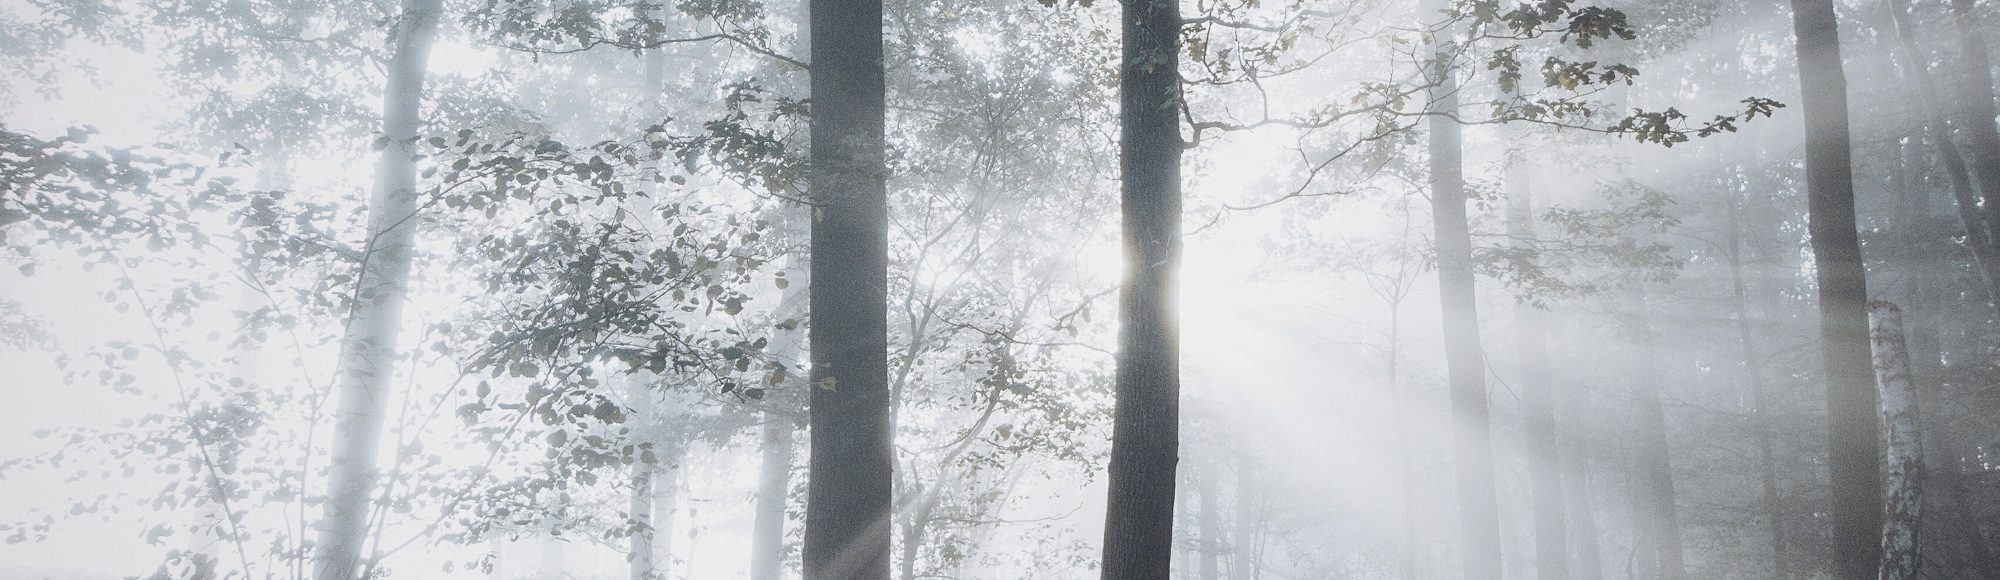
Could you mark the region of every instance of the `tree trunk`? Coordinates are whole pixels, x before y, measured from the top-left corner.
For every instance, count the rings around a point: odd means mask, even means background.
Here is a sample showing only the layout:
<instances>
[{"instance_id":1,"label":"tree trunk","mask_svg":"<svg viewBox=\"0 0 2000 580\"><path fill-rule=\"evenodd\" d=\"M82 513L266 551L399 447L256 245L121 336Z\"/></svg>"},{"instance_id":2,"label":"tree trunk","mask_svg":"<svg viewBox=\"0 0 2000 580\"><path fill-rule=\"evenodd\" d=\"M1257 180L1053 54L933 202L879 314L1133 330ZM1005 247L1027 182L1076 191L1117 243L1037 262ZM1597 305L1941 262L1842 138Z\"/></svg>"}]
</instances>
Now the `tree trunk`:
<instances>
[{"instance_id":1,"label":"tree trunk","mask_svg":"<svg viewBox=\"0 0 2000 580\"><path fill-rule=\"evenodd\" d=\"M1257 533L1257 519L1254 515L1256 509L1254 500L1256 487L1254 483L1255 469L1254 461L1248 453L1239 451L1235 481L1235 503L1233 514L1232 546L1230 561L1229 580L1251 580L1257 567L1255 541Z\"/></svg>"},{"instance_id":2,"label":"tree trunk","mask_svg":"<svg viewBox=\"0 0 2000 580\"><path fill-rule=\"evenodd\" d=\"M680 433L674 429L663 425L655 446L657 459L652 476L651 519L655 532L652 536L651 555L651 567L660 578L671 578L671 572L676 562L673 546L678 512L681 467L686 458L687 448Z\"/></svg>"},{"instance_id":3,"label":"tree trunk","mask_svg":"<svg viewBox=\"0 0 2000 580\"><path fill-rule=\"evenodd\" d=\"M810 5L812 36L811 196L812 200L810 318L810 459L803 559L805 580L887 580L890 570L890 527L893 454L887 382L887 217L884 124L883 14L881 0L813 0Z\"/></svg>"},{"instance_id":4,"label":"tree trunk","mask_svg":"<svg viewBox=\"0 0 2000 580\"><path fill-rule=\"evenodd\" d=\"M753 528L750 580L780 580L784 567L784 527L789 486L794 425L790 418L767 410L764 414L764 424L760 429L760 446L761 462Z\"/></svg>"},{"instance_id":5,"label":"tree trunk","mask_svg":"<svg viewBox=\"0 0 2000 580\"><path fill-rule=\"evenodd\" d=\"M654 536L662 534L654 525L653 512L654 508L653 493L655 465L641 462L631 464L630 485L627 514L632 532L629 538L627 559L630 580L647 580L659 577L654 575ZM632 374L621 377L626 382L627 400L626 406L632 409L631 417L636 425L650 425L659 420L659 409L642 376Z\"/></svg>"},{"instance_id":6,"label":"tree trunk","mask_svg":"<svg viewBox=\"0 0 2000 580\"><path fill-rule=\"evenodd\" d=\"M1181 22L1176 0L1130 0L1123 2L1120 98L1121 136L1120 144L1122 221L1125 273L1120 293L1120 340L1116 372L1112 446L1108 466L1108 497L1101 577L1105 580L1161 580L1171 569L1176 468L1178 460L1179 343L1175 283L1181 254L1180 153L1183 147L1177 115L1180 92L1178 59Z\"/></svg>"},{"instance_id":7,"label":"tree trunk","mask_svg":"<svg viewBox=\"0 0 2000 580\"><path fill-rule=\"evenodd\" d=\"M1946 107L1914 36L1908 17L1908 6L1906 0L1888 0L1890 14L1906 65L1917 82L1921 103L1926 115L1926 137L1936 149L1945 166L1966 236L1966 245L1973 255L1989 296L2000 308L2000 245L1996 245L1996 210L1990 202L1983 217L1965 159L1959 147L1951 138ZM1982 181L1981 190L1992 191L1997 185L1987 185Z\"/></svg>"},{"instance_id":8,"label":"tree trunk","mask_svg":"<svg viewBox=\"0 0 2000 580\"><path fill-rule=\"evenodd\" d=\"M314 559L316 580L350 580L363 573L370 501L377 487L377 453L390 397L389 382L392 377L417 223L415 148L420 127L419 106L428 59L441 11L441 0L404 0L393 38L394 51L386 68L383 133L388 139L379 162L370 203L366 242L352 306L346 324L334 382L339 402L334 414L335 429L326 494Z\"/></svg>"},{"instance_id":9,"label":"tree trunk","mask_svg":"<svg viewBox=\"0 0 2000 580\"><path fill-rule=\"evenodd\" d=\"M1727 237L1729 247L1724 257L1728 260L1735 322L1741 357L1753 407L1750 418L1758 450L1762 511L1769 537L1773 577L1779 580L1790 580L1794 575L1790 568L1777 475L1778 471L1771 429L1770 405L1762 375L1762 362L1756 351L1747 298L1747 284L1743 269L1742 233L1740 200L1732 188L1727 207L1729 226Z\"/></svg>"},{"instance_id":10,"label":"tree trunk","mask_svg":"<svg viewBox=\"0 0 2000 580\"><path fill-rule=\"evenodd\" d=\"M1881 416L1886 425L1887 455L1887 486L1885 499L1880 580L1915 580L1919 567L1918 525L1922 515L1922 499L1920 488L1924 472L1916 395L1911 379L1909 354L1905 344L1900 308L1889 302L1875 302L1870 305L1873 365L1881 395Z\"/></svg>"},{"instance_id":11,"label":"tree trunk","mask_svg":"<svg viewBox=\"0 0 2000 580\"><path fill-rule=\"evenodd\" d=\"M1514 310L1516 350L1523 409L1536 545L1535 569L1540 580L1569 580L1568 549L1554 399L1552 394L1543 311L1531 303L1517 300ZM1508 234L1515 248L1530 251L1535 249L1530 168L1517 154L1509 158L1505 179L1508 189L1509 207L1507 223Z\"/></svg>"},{"instance_id":12,"label":"tree trunk","mask_svg":"<svg viewBox=\"0 0 2000 580\"><path fill-rule=\"evenodd\" d=\"M1203 460L1197 469L1197 483L1199 487L1200 501L1199 526L1200 558L1198 573L1200 580L1218 580L1220 576L1220 554L1222 549L1221 524L1218 512L1219 504L1217 496L1219 489L1215 474L1215 463L1211 460Z\"/></svg>"},{"instance_id":13,"label":"tree trunk","mask_svg":"<svg viewBox=\"0 0 2000 580\"><path fill-rule=\"evenodd\" d=\"M1458 85L1451 65L1458 51L1450 41L1436 44L1430 82L1435 83L1428 126L1435 246L1453 420L1457 496L1460 522L1462 577L1468 580L1498 580L1502 574L1498 508L1491 454L1489 415L1482 347L1478 325L1471 242L1462 161L1461 128L1455 118L1459 108ZM1449 30L1437 32L1440 38L1450 38Z\"/></svg>"},{"instance_id":14,"label":"tree trunk","mask_svg":"<svg viewBox=\"0 0 2000 580\"><path fill-rule=\"evenodd\" d=\"M1994 235L2000 235L2000 126L1996 126L1995 88L1987 46L1977 24L1972 0L1952 0L1953 19L1959 33L1957 38L1961 54L1961 60L1958 104L1964 132L1971 152L1972 172L1977 178L1987 222ZM1992 297L2000 306L2000 292Z\"/></svg>"},{"instance_id":15,"label":"tree trunk","mask_svg":"<svg viewBox=\"0 0 2000 580\"><path fill-rule=\"evenodd\" d=\"M1840 57L1837 21L1831 0L1792 0L1805 132L1808 226L1819 295L1822 353L1828 392L1828 438L1831 503L1833 580L1869 580L1879 571L1880 498L1878 430L1866 318L1867 289L1855 218L1846 83Z\"/></svg>"},{"instance_id":16,"label":"tree trunk","mask_svg":"<svg viewBox=\"0 0 2000 580\"><path fill-rule=\"evenodd\" d=\"M1636 318L1633 356L1634 446L1638 464L1633 487L1635 505L1639 514L1640 549L1657 570L1652 577L1661 580L1686 580L1686 572L1665 422L1661 379L1652 356L1653 344L1647 304L1642 290L1634 287L1627 296L1627 303Z\"/></svg>"},{"instance_id":17,"label":"tree trunk","mask_svg":"<svg viewBox=\"0 0 2000 580\"><path fill-rule=\"evenodd\" d=\"M1573 451L1570 460L1562 464L1566 490L1565 497L1569 503L1567 513L1571 518L1570 527L1576 532L1570 535L1575 541L1576 565L1573 569L1575 580L1604 580L1603 563L1594 510L1590 496L1589 463L1583 460L1582 452Z\"/></svg>"},{"instance_id":18,"label":"tree trunk","mask_svg":"<svg viewBox=\"0 0 2000 580\"><path fill-rule=\"evenodd\" d=\"M654 578L654 555L652 550L653 538L661 533L653 527L652 513L653 509L652 494L652 466L636 462L633 466L628 512L633 532L629 539L628 567L630 580L646 580Z\"/></svg>"}]
</instances>

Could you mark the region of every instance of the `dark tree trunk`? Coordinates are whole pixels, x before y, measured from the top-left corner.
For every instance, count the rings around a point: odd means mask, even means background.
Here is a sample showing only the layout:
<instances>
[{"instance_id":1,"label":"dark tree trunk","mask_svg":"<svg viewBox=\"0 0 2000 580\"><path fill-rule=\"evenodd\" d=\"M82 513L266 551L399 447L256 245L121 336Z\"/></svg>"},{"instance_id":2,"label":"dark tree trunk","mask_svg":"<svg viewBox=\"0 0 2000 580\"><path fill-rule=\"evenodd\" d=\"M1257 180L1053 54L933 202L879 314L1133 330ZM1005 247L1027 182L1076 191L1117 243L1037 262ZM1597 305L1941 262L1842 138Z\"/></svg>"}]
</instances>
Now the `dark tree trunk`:
<instances>
[{"instance_id":1,"label":"dark tree trunk","mask_svg":"<svg viewBox=\"0 0 2000 580\"><path fill-rule=\"evenodd\" d=\"M1498 580L1502 574L1498 508L1492 463L1488 403L1483 355L1478 325L1471 242L1462 161L1461 127L1455 117L1459 107L1458 86L1451 64L1457 51L1448 42L1439 44L1434 54L1432 112L1428 125L1434 234L1453 422L1457 496L1460 521L1462 576L1468 580ZM1441 31L1438 36L1449 38L1449 31Z\"/></svg>"},{"instance_id":2,"label":"dark tree trunk","mask_svg":"<svg viewBox=\"0 0 2000 580\"><path fill-rule=\"evenodd\" d=\"M1566 519L1561 477L1559 440L1547 349L1547 333L1543 310L1522 300L1515 305L1515 343L1523 410L1535 534L1537 577L1541 580L1569 580ZM1535 247L1530 169L1522 159L1510 159L1506 176L1509 200L1508 233L1516 248L1532 251Z\"/></svg>"},{"instance_id":3,"label":"dark tree trunk","mask_svg":"<svg viewBox=\"0 0 2000 580\"><path fill-rule=\"evenodd\" d=\"M1634 446L1637 468L1633 484L1634 502L1639 514L1639 548L1657 570L1651 577L1660 580L1686 580L1686 573L1666 428L1661 379L1653 359L1653 344L1647 304L1642 290L1635 288L1627 295L1628 305L1636 317L1633 359Z\"/></svg>"},{"instance_id":4,"label":"dark tree trunk","mask_svg":"<svg viewBox=\"0 0 2000 580\"><path fill-rule=\"evenodd\" d=\"M1819 295L1822 352L1828 395L1828 437L1831 502L1833 580L1869 580L1876 576L1880 562L1881 500L1879 437L1866 316L1867 289L1855 218L1846 83L1841 61L1836 16L1831 0L1792 0L1801 84L1801 103L1805 126L1809 232Z\"/></svg>"},{"instance_id":5,"label":"dark tree trunk","mask_svg":"<svg viewBox=\"0 0 2000 580\"><path fill-rule=\"evenodd\" d=\"M393 53L386 67L383 132L388 140L378 164L369 209L367 239L352 307L348 315L335 377L338 406L333 415L335 431L323 513L314 558L316 580L351 580L365 572L367 558L362 552L367 536L369 507L378 485L377 453L387 410L403 307L406 298L417 224L416 145L422 120L418 112L428 60L441 12L440 0L405 0L394 26Z\"/></svg>"},{"instance_id":6,"label":"dark tree trunk","mask_svg":"<svg viewBox=\"0 0 2000 580\"><path fill-rule=\"evenodd\" d=\"M1108 467L1108 499L1101 576L1105 580L1164 580L1171 569L1176 469L1178 458L1179 340L1174 283L1181 255L1180 161L1178 46L1181 23L1176 0L1128 0L1123 3L1120 98L1121 140L1120 145L1122 220L1125 274L1120 293L1120 340L1116 372L1112 446Z\"/></svg>"},{"instance_id":7,"label":"dark tree trunk","mask_svg":"<svg viewBox=\"0 0 2000 580\"><path fill-rule=\"evenodd\" d=\"M805 580L887 580L890 570L890 523L893 453L887 382L887 224L882 3L878 0L813 0L810 4L812 39L811 199L812 203L810 317L810 458L803 558Z\"/></svg>"}]
</instances>

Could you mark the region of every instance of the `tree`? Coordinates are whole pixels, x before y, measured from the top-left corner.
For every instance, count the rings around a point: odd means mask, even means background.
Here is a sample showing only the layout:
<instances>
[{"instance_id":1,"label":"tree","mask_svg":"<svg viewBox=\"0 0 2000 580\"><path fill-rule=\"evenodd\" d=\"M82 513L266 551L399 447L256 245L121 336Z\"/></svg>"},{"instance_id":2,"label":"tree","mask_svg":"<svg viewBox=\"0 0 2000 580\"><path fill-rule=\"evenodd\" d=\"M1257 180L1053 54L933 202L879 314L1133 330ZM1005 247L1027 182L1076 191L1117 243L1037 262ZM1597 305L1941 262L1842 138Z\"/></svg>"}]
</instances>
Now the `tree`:
<instances>
[{"instance_id":1,"label":"tree","mask_svg":"<svg viewBox=\"0 0 2000 580\"><path fill-rule=\"evenodd\" d=\"M1177 0L1133 0L1122 4L1122 47L1119 65L1121 213L1125 273L1120 292L1119 338L1111 453L1107 469L1109 486L1101 576L1104 580L1155 580L1167 577L1170 569L1179 437L1179 338L1174 287L1181 250L1180 153L1183 147L1177 116L1180 101L1179 44L1182 23Z\"/></svg>"},{"instance_id":2,"label":"tree","mask_svg":"<svg viewBox=\"0 0 2000 580\"><path fill-rule=\"evenodd\" d=\"M1860 580L1875 577L1880 560L1880 499L1878 427L1866 318L1867 288L1855 218L1846 82L1841 59L1836 16L1832 0L1791 0L1805 131L1808 222L1820 313L1820 336L1827 394L1827 428L1831 497L1833 579Z\"/></svg>"},{"instance_id":3,"label":"tree","mask_svg":"<svg viewBox=\"0 0 2000 580\"><path fill-rule=\"evenodd\" d=\"M890 527L893 455L887 370L887 223L882 2L878 0L812 0L810 5L812 66L811 175L812 228L809 350L811 359L809 416L811 445L803 557L806 580L887 580L890 569Z\"/></svg>"},{"instance_id":4,"label":"tree","mask_svg":"<svg viewBox=\"0 0 2000 580\"><path fill-rule=\"evenodd\" d=\"M1500 520L1494 482L1484 358L1479 334L1470 227L1467 216L1459 111L1459 90L1454 66L1459 55L1451 25L1431 30L1433 54L1426 76L1431 87L1428 128L1430 184L1435 247L1451 400L1462 575L1469 580L1498 580L1501 576Z\"/></svg>"},{"instance_id":5,"label":"tree","mask_svg":"<svg viewBox=\"0 0 2000 580\"><path fill-rule=\"evenodd\" d=\"M335 414L335 442L315 559L316 580L348 580L369 574L361 553L366 535L370 502L378 479L376 457L390 396L389 382L394 373L397 342L417 227L416 159L421 118L419 108L430 51L442 9L441 0L406 0L396 21L384 95L383 148L370 205L368 235L336 374L339 404Z\"/></svg>"}]
</instances>

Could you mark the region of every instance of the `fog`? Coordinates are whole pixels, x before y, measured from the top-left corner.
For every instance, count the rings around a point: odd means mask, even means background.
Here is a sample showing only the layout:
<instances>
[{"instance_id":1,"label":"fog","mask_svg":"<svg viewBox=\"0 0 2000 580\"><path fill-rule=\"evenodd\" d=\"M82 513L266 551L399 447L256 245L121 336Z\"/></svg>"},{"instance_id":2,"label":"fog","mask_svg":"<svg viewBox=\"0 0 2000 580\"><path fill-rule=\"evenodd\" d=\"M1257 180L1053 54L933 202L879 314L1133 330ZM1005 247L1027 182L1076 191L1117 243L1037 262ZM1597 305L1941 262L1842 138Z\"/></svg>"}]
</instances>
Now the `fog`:
<instances>
[{"instance_id":1,"label":"fog","mask_svg":"<svg viewBox=\"0 0 2000 580\"><path fill-rule=\"evenodd\" d=\"M1766 3L1713 0L1182 2L1169 20L1171 1L501 1L37 0L0 5L0 421L0 579L631 579L1582 580L1994 578L2000 567L2000 146L1992 59L2000 1L1835 0L1838 52L1804 31L1823 0ZM1837 86L1798 55L1835 54Z\"/></svg>"}]
</instances>

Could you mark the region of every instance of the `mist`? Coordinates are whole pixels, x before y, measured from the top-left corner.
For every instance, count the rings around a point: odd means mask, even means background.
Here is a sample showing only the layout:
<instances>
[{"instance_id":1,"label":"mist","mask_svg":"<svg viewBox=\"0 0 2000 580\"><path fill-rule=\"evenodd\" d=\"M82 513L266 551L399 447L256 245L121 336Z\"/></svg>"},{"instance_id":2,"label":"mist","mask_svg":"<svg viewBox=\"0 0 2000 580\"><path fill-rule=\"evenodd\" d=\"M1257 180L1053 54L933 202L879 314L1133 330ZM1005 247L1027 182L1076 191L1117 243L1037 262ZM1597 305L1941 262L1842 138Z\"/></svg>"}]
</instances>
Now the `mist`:
<instances>
[{"instance_id":1,"label":"mist","mask_svg":"<svg viewBox=\"0 0 2000 580\"><path fill-rule=\"evenodd\" d=\"M1993 58L2000 3L1993 0L1322 1L408 0L354 2L34 0L0 8L0 464L0 579L1103 580L1899 580L2000 577L2000 129Z\"/></svg>"}]
</instances>

